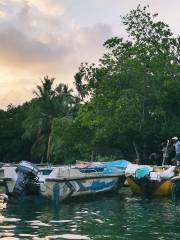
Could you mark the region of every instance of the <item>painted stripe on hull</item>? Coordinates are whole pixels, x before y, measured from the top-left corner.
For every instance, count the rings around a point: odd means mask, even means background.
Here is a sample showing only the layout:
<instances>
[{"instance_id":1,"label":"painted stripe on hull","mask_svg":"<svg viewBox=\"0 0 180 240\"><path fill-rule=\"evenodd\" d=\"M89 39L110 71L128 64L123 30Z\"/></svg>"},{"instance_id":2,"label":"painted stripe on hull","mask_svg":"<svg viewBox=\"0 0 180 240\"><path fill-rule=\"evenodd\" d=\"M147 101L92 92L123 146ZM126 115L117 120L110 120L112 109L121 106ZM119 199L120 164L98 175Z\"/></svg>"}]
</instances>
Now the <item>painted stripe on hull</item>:
<instances>
[{"instance_id":1,"label":"painted stripe on hull","mask_svg":"<svg viewBox=\"0 0 180 240\"><path fill-rule=\"evenodd\" d=\"M91 194L101 192L109 191L117 187L119 182L120 181L124 182L124 178L120 179L119 177L115 177L111 178L92 179L82 180L76 180L59 182L53 181L48 180L45 184L45 189L41 192L42 194L43 195L52 199L56 202L61 201L67 198L72 197L88 194Z\"/></svg>"}]
</instances>

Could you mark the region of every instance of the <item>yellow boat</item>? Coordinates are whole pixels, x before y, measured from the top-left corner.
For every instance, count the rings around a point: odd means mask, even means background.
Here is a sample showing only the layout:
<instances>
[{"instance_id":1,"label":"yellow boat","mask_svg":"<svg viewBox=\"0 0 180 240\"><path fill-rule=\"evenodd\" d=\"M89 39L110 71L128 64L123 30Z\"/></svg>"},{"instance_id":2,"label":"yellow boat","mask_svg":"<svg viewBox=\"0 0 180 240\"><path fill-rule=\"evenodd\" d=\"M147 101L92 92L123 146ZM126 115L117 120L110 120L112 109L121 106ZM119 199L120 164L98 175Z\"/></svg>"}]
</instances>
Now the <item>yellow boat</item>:
<instances>
[{"instance_id":1,"label":"yellow boat","mask_svg":"<svg viewBox=\"0 0 180 240\"><path fill-rule=\"evenodd\" d=\"M172 193L173 183L171 180L172 179L174 172L175 167L168 168L171 170L166 169L162 167L153 166L152 169L153 169L148 175L144 177L139 179L135 177L135 174L130 175L126 176L128 184L132 192L136 194L141 194L146 197L162 197L171 196ZM169 175L172 177L168 177L167 171L169 173L173 173L173 174Z\"/></svg>"},{"instance_id":2,"label":"yellow boat","mask_svg":"<svg viewBox=\"0 0 180 240\"><path fill-rule=\"evenodd\" d=\"M148 184L146 184L146 188L148 188L147 190L147 194L153 196L163 197L171 195L172 185L172 184L171 180L163 180L160 182L159 182L155 180L150 180ZM132 177L127 177L127 179L129 186L131 189L133 193L146 195L145 190L146 192L145 187L142 187L142 183L138 180L136 180L131 176Z\"/></svg>"}]
</instances>

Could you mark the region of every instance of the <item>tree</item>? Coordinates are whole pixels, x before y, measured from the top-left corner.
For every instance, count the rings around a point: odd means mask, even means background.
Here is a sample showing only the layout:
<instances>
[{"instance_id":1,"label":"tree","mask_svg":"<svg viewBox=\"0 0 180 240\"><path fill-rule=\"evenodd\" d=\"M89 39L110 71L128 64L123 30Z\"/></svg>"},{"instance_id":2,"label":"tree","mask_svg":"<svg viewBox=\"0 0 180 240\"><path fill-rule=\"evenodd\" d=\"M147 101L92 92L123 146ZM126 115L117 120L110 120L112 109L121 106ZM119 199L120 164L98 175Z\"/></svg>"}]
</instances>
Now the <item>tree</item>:
<instances>
[{"instance_id":1,"label":"tree","mask_svg":"<svg viewBox=\"0 0 180 240\"><path fill-rule=\"evenodd\" d=\"M35 162L48 160L52 162L61 163L72 162L76 159L96 160L99 155L103 156L118 158L134 159L135 157L140 160L147 159L148 154L157 150L157 145L173 135L178 135L180 127L180 38L176 38L166 24L157 20L157 14L150 14L147 7L138 7L134 10L130 11L126 16L122 17L122 21L126 28L129 38L125 40L119 37L114 37L108 40L104 44L106 52L99 61L98 65L85 63L80 65L79 69L74 78L77 95L65 84L54 85L56 79L45 76L34 92L35 97L29 102L17 107L10 105L6 111L0 110L0 158L4 161L19 161L23 159L30 159Z\"/></svg>"},{"instance_id":2,"label":"tree","mask_svg":"<svg viewBox=\"0 0 180 240\"><path fill-rule=\"evenodd\" d=\"M24 106L20 106L14 107L16 106L10 105L8 106L6 111L0 110L0 133L1 131L0 138L0 161L7 162L14 162L19 161L23 159L25 159L29 160L29 143L26 141L22 141L21 136L23 132L22 123L26 117L28 107L28 103L26 103L22 105Z\"/></svg>"},{"instance_id":3,"label":"tree","mask_svg":"<svg viewBox=\"0 0 180 240\"><path fill-rule=\"evenodd\" d=\"M74 116L78 110L77 103L77 99L72 94L72 89L69 89L67 85L63 84L59 84L57 87L53 88L54 78L50 79L47 75L40 84L34 92L37 98L31 101L31 106L29 110L28 116L24 122L24 130L23 139L29 139L32 143L31 151L32 159L39 160L42 162L47 160L52 155L48 153L49 146L50 142L52 145L52 138L50 141L50 136L53 122L55 118L62 118L65 116Z\"/></svg>"},{"instance_id":4,"label":"tree","mask_svg":"<svg viewBox=\"0 0 180 240\"><path fill-rule=\"evenodd\" d=\"M82 124L92 129L92 125L96 140L94 146L102 145L103 142L107 142L109 146L121 147L132 152L133 145L138 156L146 152L154 150L154 144L169 136L179 129L180 125L177 119L180 117L179 106L180 93L179 89L180 85L179 50L179 39L174 38L172 33L167 25L160 21L156 21L157 14L150 14L147 7L141 8L139 5L137 9L132 11L121 19L125 25L130 39L125 41L121 38L115 37L106 41L104 45L109 51L100 60L99 66L84 64L80 66L80 72L83 72L84 81L83 86L91 97L90 101L86 105L82 106L83 111ZM170 109L173 105L176 110L175 112ZM171 98L170 102L168 98Z\"/></svg>"}]
</instances>

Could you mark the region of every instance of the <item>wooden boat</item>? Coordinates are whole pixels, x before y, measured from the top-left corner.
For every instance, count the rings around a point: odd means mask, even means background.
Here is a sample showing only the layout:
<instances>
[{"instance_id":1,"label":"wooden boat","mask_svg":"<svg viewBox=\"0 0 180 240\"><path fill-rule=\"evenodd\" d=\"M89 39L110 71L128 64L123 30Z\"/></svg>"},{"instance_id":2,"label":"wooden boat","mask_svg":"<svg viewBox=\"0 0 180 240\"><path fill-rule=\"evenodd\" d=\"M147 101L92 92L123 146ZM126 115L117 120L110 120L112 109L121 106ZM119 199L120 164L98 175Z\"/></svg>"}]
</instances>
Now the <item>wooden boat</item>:
<instances>
[{"instance_id":1,"label":"wooden boat","mask_svg":"<svg viewBox=\"0 0 180 240\"><path fill-rule=\"evenodd\" d=\"M76 165L56 165L52 166L50 165L44 164L42 165L37 165L39 170L38 175L39 182L40 184L44 184L45 180L48 178L65 177L67 178L73 175L73 176L77 176L84 175L83 170L85 167L83 166L87 166L86 164L82 166ZM16 182L17 180L17 176L16 169L18 165L11 165L7 164L0 168L0 189L4 189L4 192L7 193L12 193L13 190Z\"/></svg>"},{"instance_id":2,"label":"wooden boat","mask_svg":"<svg viewBox=\"0 0 180 240\"><path fill-rule=\"evenodd\" d=\"M0 169L0 192L2 193L6 193L11 192L14 186L15 182L17 178L17 175L15 171L16 167L14 165L4 164Z\"/></svg>"},{"instance_id":3,"label":"wooden boat","mask_svg":"<svg viewBox=\"0 0 180 240\"><path fill-rule=\"evenodd\" d=\"M35 183L39 188L39 193L42 195L52 199L59 199L55 201L61 201L67 198L86 194L102 192L113 190L124 184L125 178L124 171L125 173L125 167L121 167L121 160L111 162L101 165L98 164L93 166L92 165L84 167L80 167L76 165L52 166L42 166L38 168L37 179L39 180ZM10 195L13 192L18 178L15 169L17 168L13 166L8 168L6 166L4 169L4 176L3 180L6 188L6 193ZM37 194L37 187L28 189L28 183L25 188L26 188L26 194L32 195L33 194ZM25 162L23 160L22 165L32 168L31 167L31 163ZM125 159L123 163L127 164Z\"/></svg>"},{"instance_id":4,"label":"wooden boat","mask_svg":"<svg viewBox=\"0 0 180 240\"><path fill-rule=\"evenodd\" d=\"M153 166L151 172L150 170L149 174L141 178L138 178L134 175L136 174L128 175L126 178L130 188L131 188L132 192L136 194L141 194L145 197L162 197L169 196L172 194L172 190L173 184L172 179L175 175L174 171L175 167L170 167L164 168L166 167Z\"/></svg>"},{"instance_id":5,"label":"wooden boat","mask_svg":"<svg viewBox=\"0 0 180 240\"><path fill-rule=\"evenodd\" d=\"M141 181L137 180L136 180L132 177L127 177L127 179L129 186L131 189L133 193L143 194L145 196L156 196L163 197L171 195L172 185L172 184L171 180L163 180L159 182L159 181L154 180L150 180L146 182Z\"/></svg>"},{"instance_id":6,"label":"wooden boat","mask_svg":"<svg viewBox=\"0 0 180 240\"><path fill-rule=\"evenodd\" d=\"M16 169L18 165L5 165L7 166L3 166L0 170L0 188L5 190L2 191L7 194L11 194L12 193L15 186L15 184L17 180L17 174ZM38 178L40 182L40 183L44 183L45 179L49 177L51 173L55 168L56 167L47 166L44 165L39 167ZM54 176L56 171L54 171L53 176Z\"/></svg>"},{"instance_id":7,"label":"wooden boat","mask_svg":"<svg viewBox=\"0 0 180 240\"><path fill-rule=\"evenodd\" d=\"M43 185L41 185L40 191L42 195L53 201L57 203L69 198L89 194L94 194L102 192L112 191L113 190L118 189L123 186L125 179L125 178L124 174L120 173L118 174L107 174L109 175L94 174L82 175L78 177L62 178L48 178Z\"/></svg>"},{"instance_id":8,"label":"wooden boat","mask_svg":"<svg viewBox=\"0 0 180 240\"><path fill-rule=\"evenodd\" d=\"M101 165L98 164L93 166L91 164L85 167L69 166L65 166L57 169L55 174L52 172L50 176L46 178L44 183L40 185L40 194L54 201L57 203L69 198L89 194L93 194L103 192L111 191L119 188L124 185L125 177L124 173L126 168L116 167L119 166L119 162L112 162ZM111 163L113 166L112 168Z\"/></svg>"},{"instance_id":9,"label":"wooden boat","mask_svg":"<svg viewBox=\"0 0 180 240\"><path fill-rule=\"evenodd\" d=\"M179 174L171 179L172 185L172 198L175 202L176 200L176 199L180 197L180 173L179 175L180 171L180 167L179 166L177 167L176 168L177 173Z\"/></svg>"},{"instance_id":10,"label":"wooden boat","mask_svg":"<svg viewBox=\"0 0 180 240\"><path fill-rule=\"evenodd\" d=\"M12 193L16 182L17 180L17 174L16 169L18 165L19 164L14 165L16 164L10 165L12 164L4 164L2 168L0 168L0 189L5 189L4 192L7 193ZM59 176L59 172L61 168L61 173L63 173L65 168L67 173L68 172L69 166L52 166L45 164L37 164L38 168L38 176L39 182L40 184L44 183L45 179L49 177L54 177Z\"/></svg>"}]
</instances>

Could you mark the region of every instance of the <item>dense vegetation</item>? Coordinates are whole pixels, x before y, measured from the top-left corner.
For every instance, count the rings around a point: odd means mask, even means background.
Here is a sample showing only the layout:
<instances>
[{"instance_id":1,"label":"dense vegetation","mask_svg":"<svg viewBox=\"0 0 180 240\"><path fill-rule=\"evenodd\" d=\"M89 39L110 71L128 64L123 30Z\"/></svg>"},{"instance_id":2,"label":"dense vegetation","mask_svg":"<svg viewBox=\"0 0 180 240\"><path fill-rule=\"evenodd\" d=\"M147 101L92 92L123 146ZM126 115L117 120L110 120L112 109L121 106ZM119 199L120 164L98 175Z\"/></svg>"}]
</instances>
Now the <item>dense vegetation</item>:
<instances>
[{"instance_id":1,"label":"dense vegetation","mask_svg":"<svg viewBox=\"0 0 180 240\"><path fill-rule=\"evenodd\" d=\"M158 151L158 147L162 141L174 135L178 135L180 130L180 38L176 38L165 23L157 20L157 14L151 15L146 7L142 8L140 6L122 18L122 22L126 27L128 35L128 40L117 37L113 37L105 42L106 53L99 61L99 65L82 63L74 78L75 92L63 83L54 88L54 80L47 76L42 80L42 84L36 88L34 98L29 102L17 107L10 105L6 111L0 110L0 161L19 161L23 159L39 162L48 161L55 163L72 162L77 159L86 160L110 160L114 158L145 159L150 152Z\"/></svg>"}]
</instances>

